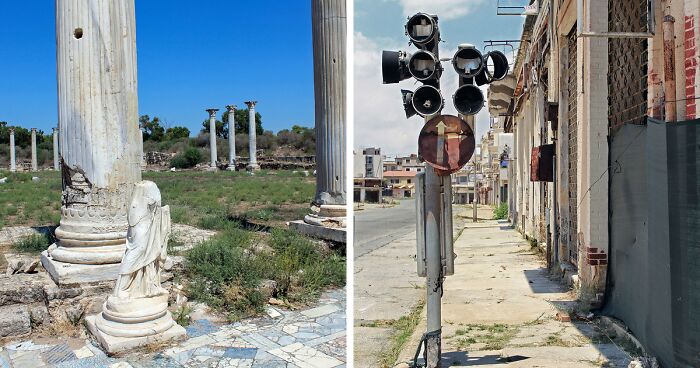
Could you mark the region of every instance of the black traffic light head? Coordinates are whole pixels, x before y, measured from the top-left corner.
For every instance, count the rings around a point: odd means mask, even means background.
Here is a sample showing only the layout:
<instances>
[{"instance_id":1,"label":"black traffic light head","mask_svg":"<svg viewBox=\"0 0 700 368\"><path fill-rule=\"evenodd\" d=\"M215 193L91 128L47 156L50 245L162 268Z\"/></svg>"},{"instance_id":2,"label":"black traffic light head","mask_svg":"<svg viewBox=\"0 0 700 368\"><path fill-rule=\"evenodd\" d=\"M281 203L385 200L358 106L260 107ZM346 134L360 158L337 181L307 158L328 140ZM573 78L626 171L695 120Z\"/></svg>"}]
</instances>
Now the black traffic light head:
<instances>
[{"instance_id":1,"label":"black traffic light head","mask_svg":"<svg viewBox=\"0 0 700 368\"><path fill-rule=\"evenodd\" d=\"M402 100L405 113L407 118L409 118L415 115L416 115L416 111L413 106L413 102L412 99L413 95L413 91L407 90L401 90L402 96Z\"/></svg>"},{"instance_id":2,"label":"black traffic light head","mask_svg":"<svg viewBox=\"0 0 700 368\"><path fill-rule=\"evenodd\" d=\"M508 60L502 52L495 50L489 52L483 56L483 62L484 66L481 72L474 78L477 85L482 85L490 83L494 81L502 80L507 74L509 70Z\"/></svg>"},{"instance_id":3,"label":"black traffic light head","mask_svg":"<svg viewBox=\"0 0 700 368\"><path fill-rule=\"evenodd\" d=\"M397 83L408 78L411 76L408 69L408 61L411 56L405 52L401 51L382 51L382 69L383 83L388 84Z\"/></svg>"},{"instance_id":4,"label":"black traffic light head","mask_svg":"<svg viewBox=\"0 0 700 368\"><path fill-rule=\"evenodd\" d=\"M424 117L436 114L442 109L444 102L440 91L436 87L426 84L418 88L413 92L412 103L414 110L420 115Z\"/></svg>"},{"instance_id":5,"label":"black traffic light head","mask_svg":"<svg viewBox=\"0 0 700 368\"><path fill-rule=\"evenodd\" d=\"M461 46L452 58L452 63L455 70L461 77L475 77L484 69L484 60L481 53L474 46L468 45L470 46Z\"/></svg>"},{"instance_id":6,"label":"black traffic light head","mask_svg":"<svg viewBox=\"0 0 700 368\"><path fill-rule=\"evenodd\" d=\"M472 84L464 84L458 88L453 97L453 102L456 109L460 114L467 115L474 115L480 111L484 104L484 98L483 94L479 88Z\"/></svg>"},{"instance_id":7,"label":"black traffic light head","mask_svg":"<svg viewBox=\"0 0 700 368\"><path fill-rule=\"evenodd\" d=\"M440 62L434 54L425 50L419 50L410 57L408 65L408 70L413 77L420 81L425 81L431 79L439 78L442 70L441 69Z\"/></svg>"},{"instance_id":8,"label":"black traffic light head","mask_svg":"<svg viewBox=\"0 0 700 368\"><path fill-rule=\"evenodd\" d=\"M425 13L417 13L409 18L405 26L406 32L412 43L421 49L430 48L429 45L434 44L434 41L439 41L439 35L437 21L437 16L430 15Z\"/></svg>"}]
</instances>

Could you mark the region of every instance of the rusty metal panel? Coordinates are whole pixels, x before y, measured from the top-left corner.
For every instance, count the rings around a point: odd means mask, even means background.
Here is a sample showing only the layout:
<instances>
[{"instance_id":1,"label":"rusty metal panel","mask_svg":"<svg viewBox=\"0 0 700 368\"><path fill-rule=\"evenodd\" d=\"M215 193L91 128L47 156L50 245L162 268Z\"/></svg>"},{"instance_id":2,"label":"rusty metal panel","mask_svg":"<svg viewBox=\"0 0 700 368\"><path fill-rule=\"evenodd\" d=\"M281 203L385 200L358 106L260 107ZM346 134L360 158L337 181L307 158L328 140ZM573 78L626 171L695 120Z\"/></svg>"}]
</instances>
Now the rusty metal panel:
<instances>
[{"instance_id":1,"label":"rusty metal panel","mask_svg":"<svg viewBox=\"0 0 700 368\"><path fill-rule=\"evenodd\" d=\"M467 163L474 153L475 145L475 139L474 134L470 126L463 120L458 117L450 115L438 115L426 123L420 133L418 143L420 158L434 168L440 176L448 175L457 171Z\"/></svg>"},{"instance_id":2,"label":"rusty metal panel","mask_svg":"<svg viewBox=\"0 0 700 368\"><path fill-rule=\"evenodd\" d=\"M568 53L567 78L568 128L568 178L569 182L568 189L569 217L568 237L567 241L568 247L568 256L569 260L573 265L577 265L578 254L577 239L577 150L577 45L576 26L574 26L567 37Z\"/></svg>"}]
</instances>

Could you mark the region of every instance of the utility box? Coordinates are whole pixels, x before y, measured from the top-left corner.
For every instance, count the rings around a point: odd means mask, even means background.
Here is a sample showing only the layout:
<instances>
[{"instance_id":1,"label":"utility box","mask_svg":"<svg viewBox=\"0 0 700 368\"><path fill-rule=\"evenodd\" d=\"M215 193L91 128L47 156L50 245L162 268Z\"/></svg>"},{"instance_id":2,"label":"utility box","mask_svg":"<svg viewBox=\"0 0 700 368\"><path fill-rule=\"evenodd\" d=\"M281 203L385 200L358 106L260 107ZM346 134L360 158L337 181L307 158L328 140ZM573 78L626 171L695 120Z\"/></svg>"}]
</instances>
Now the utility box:
<instances>
[{"instance_id":1,"label":"utility box","mask_svg":"<svg viewBox=\"0 0 700 368\"><path fill-rule=\"evenodd\" d=\"M448 175L439 177L442 181L441 202L441 219L440 240L442 272L444 276L454 275L454 259L457 257L453 250L453 234L451 177ZM425 224L426 218L425 207L425 173L421 172L416 175L416 213L417 217L416 226L416 242L417 246L416 253L417 272L420 277L426 277L427 272L426 253L426 243Z\"/></svg>"}]
</instances>

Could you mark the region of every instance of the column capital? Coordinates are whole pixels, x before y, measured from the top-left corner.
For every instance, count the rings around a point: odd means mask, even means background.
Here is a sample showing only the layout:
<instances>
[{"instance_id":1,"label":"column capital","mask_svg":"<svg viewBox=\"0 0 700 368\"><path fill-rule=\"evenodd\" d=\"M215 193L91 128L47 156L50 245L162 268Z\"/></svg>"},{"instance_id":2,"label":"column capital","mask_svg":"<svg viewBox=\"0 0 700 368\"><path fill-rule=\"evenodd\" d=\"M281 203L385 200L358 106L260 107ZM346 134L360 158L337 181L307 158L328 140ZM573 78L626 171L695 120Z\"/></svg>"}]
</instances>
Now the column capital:
<instances>
[{"instance_id":1,"label":"column capital","mask_svg":"<svg viewBox=\"0 0 700 368\"><path fill-rule=\"evenodd\" d=\"M58 131L58 128L57 127L53 127L52 130L54 133Z\"/></svg>"},{"instance_id":2,"label":"column capital","mask_svg":"<svg viewBox=\"0 0 700 368\"><path fill-rule=\"evenodd\" d=\"M215 117L217 112L220 110L218 109L213 108L209 109L206 109L206 110L209 114L210 118L213 117Z\"/></svg>"},{"instance_id":3,"label":"column capital","mask_svg":"<svg viewBox=\"0 0 700 368\"><path fill-rule=\"evenodd\" d=\"M249 110L250 108L254 108L257 103L257 101L247 101L244 103L248 106Z\"/></svg>"},{"instance_id":4,"label":"column capital","mask_svg":"<svg viewBox=\"0 0 700 368\"><path fill-rule=\"evenodd\" d=\"M12 134L14 134L15 130L15 127L9 127L9 132Z\"/></svg>"},{"instance_id":5,"label":"column capital","mask_svg":"<svg viewBox=\"0 0 700 368\"><path fill-rule=\"evenodd\" d=\"M237 107L236 105L226 105L226 108L229 113L236 112L234 111L238 108Z\"/></svg>"},{"instance_id":6,"label":"column capital","mask_svg":"<svg viewBox=\"0 0 700 368\"><path fill-rule=\"evenodd\" d=\"M33 132L36 132L37 130L37 128L31 128L32 133Z\"/></svg>"}]
</instances>

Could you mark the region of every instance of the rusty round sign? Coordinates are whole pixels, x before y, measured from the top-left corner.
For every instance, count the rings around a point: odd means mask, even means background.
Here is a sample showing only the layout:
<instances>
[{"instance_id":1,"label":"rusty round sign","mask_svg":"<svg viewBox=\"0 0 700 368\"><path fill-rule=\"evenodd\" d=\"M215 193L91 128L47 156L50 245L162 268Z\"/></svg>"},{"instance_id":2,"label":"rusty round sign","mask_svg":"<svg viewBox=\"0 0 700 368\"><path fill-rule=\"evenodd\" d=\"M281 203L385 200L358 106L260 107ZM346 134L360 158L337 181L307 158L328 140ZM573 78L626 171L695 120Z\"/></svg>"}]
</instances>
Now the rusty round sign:
<instances>
[{"instance_id":1,"label":"rusty round sign","mask_svg":"<svg viewBox=\"0 0 700 368\"><path fill-rule=\"evenodd\" d=\"M420 157L435 169L438 175L443 176L448 175L457 171L467 163L473 155L475 148L475 139L474 134L470 126L463 120L456 116L448 115L438 115L427 122L421 130L418 141L418 152Z\"/></svg>"}]
</instances>

